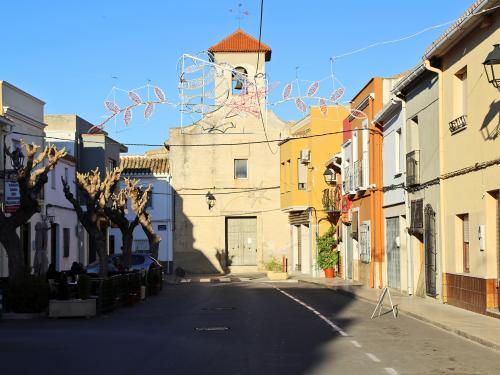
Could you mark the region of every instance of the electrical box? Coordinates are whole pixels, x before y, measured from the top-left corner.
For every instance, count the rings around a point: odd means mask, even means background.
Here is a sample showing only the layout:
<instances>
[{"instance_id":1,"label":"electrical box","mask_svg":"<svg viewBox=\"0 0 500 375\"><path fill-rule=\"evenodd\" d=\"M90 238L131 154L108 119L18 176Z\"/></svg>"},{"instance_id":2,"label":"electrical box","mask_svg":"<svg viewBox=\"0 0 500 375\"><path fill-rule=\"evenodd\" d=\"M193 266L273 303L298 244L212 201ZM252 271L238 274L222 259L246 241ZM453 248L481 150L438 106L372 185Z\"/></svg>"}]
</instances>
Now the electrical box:
<instances>
[{"instance_id":1,"label":"electrical box","mask_svg":"<svg viewBox=\"0 0 500 375\"><path fill-rule=\"evenodd\" d=\"M485 226L484 224L480 224L478 228L478 233L479 247L480 251L484 251L486 246L485 245Z\"/></svg>"}]
</instances>

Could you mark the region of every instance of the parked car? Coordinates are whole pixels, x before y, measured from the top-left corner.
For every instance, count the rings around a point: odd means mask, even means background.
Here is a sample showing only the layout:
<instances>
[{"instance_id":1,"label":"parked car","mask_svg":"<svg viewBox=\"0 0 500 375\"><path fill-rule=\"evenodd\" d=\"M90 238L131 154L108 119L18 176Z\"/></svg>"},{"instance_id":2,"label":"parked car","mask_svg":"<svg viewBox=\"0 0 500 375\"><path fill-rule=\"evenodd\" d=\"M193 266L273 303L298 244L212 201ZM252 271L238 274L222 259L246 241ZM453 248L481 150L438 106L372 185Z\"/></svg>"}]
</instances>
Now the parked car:
<instances>
[{"instance_id":1,"label":"parked car","mask_svg":"<svg viewBox=\"0 0 500 375\"><path fill-rule=\"evenodd\" d=\"M137 270L146 272L153 268L163 268L162 264L157 260L151 256L147 254L131 254L131 262L129 270L133 271ZM119 264L123 262L122 258L122 254L117 254L109 256L108 267L108 273L115 273L119 272ZM99 274L99 261L95 261L86 267L86 272L90 274Z\"/></svg>"}]
</instances>

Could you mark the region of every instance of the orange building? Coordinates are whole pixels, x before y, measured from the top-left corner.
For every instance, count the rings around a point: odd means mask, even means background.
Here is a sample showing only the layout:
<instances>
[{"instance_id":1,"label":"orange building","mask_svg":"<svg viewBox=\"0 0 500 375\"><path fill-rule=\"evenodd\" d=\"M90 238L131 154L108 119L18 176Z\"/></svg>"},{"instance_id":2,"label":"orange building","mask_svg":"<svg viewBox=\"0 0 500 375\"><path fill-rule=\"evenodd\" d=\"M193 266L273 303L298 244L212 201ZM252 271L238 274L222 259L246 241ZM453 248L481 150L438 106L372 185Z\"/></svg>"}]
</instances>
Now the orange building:
<instances>
[{"instance_id":1,"label":"orange building","mask_svg":"<svg viewBox=\"0 0 500 375\"><path fill-rule=\"evenodd\" d=\"M395 80L376 77L370 80L355 96L351 102L351 112L344 125L345 130L351 130L349 139L343 143L343 192L346 200L352 201L349 214L350 222L344 223L343 240L346 253L346 274L370 287L383 287L385 278L384 255L384 227L383 204L383 172L382 149L383 138L381 127L373 122L375 116L382 108L389 97L389 93Z\"/></svg>"}]
</instances>

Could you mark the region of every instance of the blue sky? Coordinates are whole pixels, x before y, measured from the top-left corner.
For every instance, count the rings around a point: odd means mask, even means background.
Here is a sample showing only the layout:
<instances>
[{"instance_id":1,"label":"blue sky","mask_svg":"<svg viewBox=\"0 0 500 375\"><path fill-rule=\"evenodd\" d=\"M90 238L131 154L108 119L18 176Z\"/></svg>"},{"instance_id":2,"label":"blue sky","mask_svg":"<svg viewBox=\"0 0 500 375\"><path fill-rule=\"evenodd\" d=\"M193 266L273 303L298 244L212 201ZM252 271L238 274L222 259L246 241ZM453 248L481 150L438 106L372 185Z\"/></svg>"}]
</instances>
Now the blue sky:
<instances>
[{"instance_id":1,"label":"blue sky","mask_svg":"<svg viewBox=\"0 0 500 375\"><path fill-rule=\"evenodd\" d=\"M46 102L45 113L75 113L91 122L98 123L106 113L102 103L114 85L127 90L141 86L149 80L163 89L170 101L178 102L176 64L180 55L205 50L238 28L238 22L229 10L237 8L238 0L135 1L28 1L18 0L2 3L3 52L0 61L0 79L6 80ZM472 0L423 0L417 1L383 0L334 1L330 0L264 0L263 41L273 49L272 60L266 67L270 80L282 83L272 95L270 101L277 100L285 83L294 79L297 65L299 78L307 80L321 79L330 74L330 57L381 41L396 39L414 33L427 27L456 19L471 5ZM391 76L406 70L418 63L425 48L447 27L441 27L403 42L377 47L337 60L334 72L346 88L346 99L350 99L372 76ZM135 121L127 128L110 124L107 129L111 136L124 143L144 143L161 144L168 136L168 128L180 124L180 114L173 108L160 106L149 121ZM246 0L242 5L250 14L241 21L241 28L258 37L260 0ZM300 115L291 105L272 107L284 119L299 119ZM144 147L129 147L129 153L144 152Z\"/></svg>"}]
</instances>

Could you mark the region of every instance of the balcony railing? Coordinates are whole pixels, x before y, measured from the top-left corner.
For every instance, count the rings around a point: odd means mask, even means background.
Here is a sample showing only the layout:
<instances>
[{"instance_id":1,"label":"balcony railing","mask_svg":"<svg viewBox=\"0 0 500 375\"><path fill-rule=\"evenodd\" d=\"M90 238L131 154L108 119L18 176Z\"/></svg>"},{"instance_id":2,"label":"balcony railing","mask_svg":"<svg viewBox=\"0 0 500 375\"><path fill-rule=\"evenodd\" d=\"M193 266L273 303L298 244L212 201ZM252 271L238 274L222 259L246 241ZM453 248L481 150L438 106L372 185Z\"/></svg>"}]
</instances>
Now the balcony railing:
<instances>
[{"instance_id":1,"label":"balcony railing","mask_svg":"<svg viewBox=\"0 0 500 375\"><path fill-rule=\"evenodd\" d=\"M466 128L467 126L467 115L463 115L449 122L449 128L451 133L454 134Z\"/></svg>"},{"instance_id":2,"label":"balcony railing","mask_svg":"<svg viewBox=\"0 0 500 375\"><path fill-rule=\"evenodd\" d=\"M360 160L356 161L355 161L353 165L353 172L354 182L353 180L354 187L355 189L361 186L362 186L362 164Z\"/></svg>"},{"instance_id":3,"label":"balcony railing","mask_svg":"<svg viewBox=\"0 0 500 375\"><path fill-rule=\"evenodd\" d=\"M329 188L323 190L323 196L322 201L324 210L327 212L340 212L342 209L342 202L341 193L339 187Z\"/></svg>"},{"instance_id":4,"label":"balcony railing","mask_svg":"<svg viewBox=\"0 0 500 375\"><path fill-rule=\"evenodd\" d=\"M407 174L406 179L406 183L408 187L414 185L419 184L419 150L414 150L406 155L406 172Z\"/></svg>"}]
</instances>

